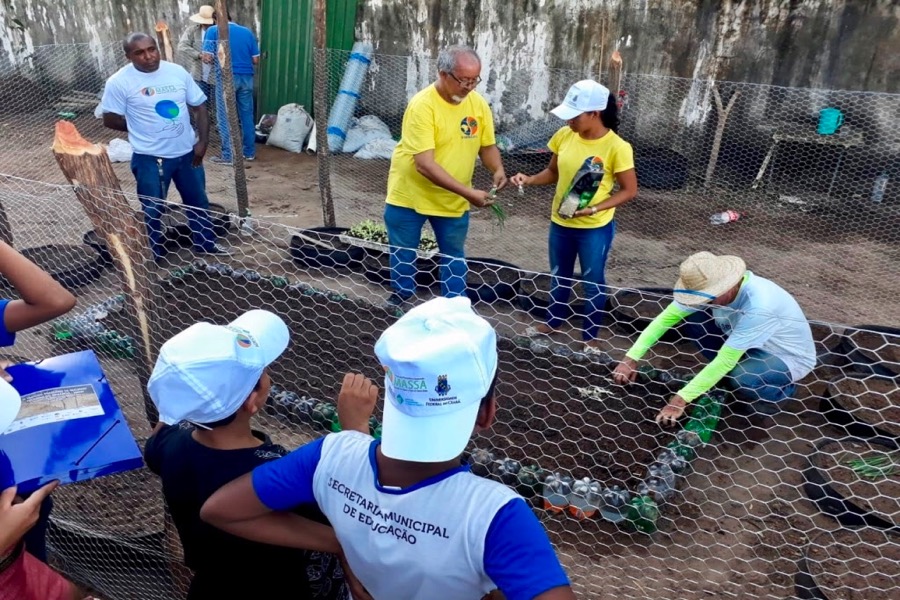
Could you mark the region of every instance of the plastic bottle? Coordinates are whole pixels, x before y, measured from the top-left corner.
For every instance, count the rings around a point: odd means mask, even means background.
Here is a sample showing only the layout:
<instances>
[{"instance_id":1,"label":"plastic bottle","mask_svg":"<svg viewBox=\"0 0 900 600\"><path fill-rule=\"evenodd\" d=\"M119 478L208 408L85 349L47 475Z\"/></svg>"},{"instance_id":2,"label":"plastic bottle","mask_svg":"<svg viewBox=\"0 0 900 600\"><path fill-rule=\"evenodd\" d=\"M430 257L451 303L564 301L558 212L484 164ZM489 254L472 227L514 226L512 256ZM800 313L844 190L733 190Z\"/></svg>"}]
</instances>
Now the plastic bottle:
<instances>
[{"instance_id":1,"label":"plastic bottle","mask_svg":"<svg viewBox=\"0 0 900 600\"><path fill-rule=\"evenodd\" d=\"M517 493L523 497L529 499L539 494L540 490L541 482L544 476L544 471L536 464L522 467L518 474L517 481L515 488Z\"/></svg>"},{"instance_id":2,"label":"plastic bottle","mask_svg":"<svg viewBox=\"0 0 900 600\"><path fill-rule=\"evenodd\" d=\"M724 224L738 220L743 214L733 210L729 210L714 214L710 218L710 223L714 225Z\"/></svg>"},{"instance_id":3,"label":"plastic bottle","mask_svg":"<svg viewBox=\"0 0 900 600\"><path fill-rule=\"evenodd\" d=\"M648 534L656 531L656 524L659 517L659 509L657 503L649 496L644 495L634 497L628 505L628 520L637 530Z\"/></svg>"},{"instance_id":4,"label":"plastic bottle","mask_svg":"<svg viewBox=\"0 0 900 600\"><path fill-rule=\"evenodd\" d=\"M571 476L554 473L546 477L542 491L543 505L545 509L552 512L561 513L565 511L568 504L568 497L572 489L573 480Z\"/></svg>"},{"instance_id":5,"label":"plastic bottle","mask_svg":"<svg viewBox=\"0 0 900 600\"><path fill-rule=\"evenodd\" d=\"M631 499L631 493L617 485L601 490L601 503L599 509L601 515L604 519L613 523L617 523L623 521L627 516L629 503Z\"/></svg>"},{"instance_id":6,"label":"plastic bottle","mask_svg":"<svg viewBox=\"0 0 900 600\"><path fill-rule=\"evenodd\" d=\"M658 504L662 504L671 500L675 493L675 475L669 467L664 465L654 464L648 470L648 476L639 486L637 490L638 495L651 497Z\"/></svg>"},{"instance_id":7,"label":"plastic bottle","mask_svg":"<svg viewBox=\"0 0 900 600\"><path fill-rule=\"evenodd\" d=\"M889 180L889 176L886 172L882 172L875 180L873 186L871 194L871 201L874 203L881 203L883 200Z\"/></svg>"},{"instance_id":8,"label":"plastic bottle","mask_svg":"<svg viewBox=\"0 0 900 600\"><path fill-rule=\"evenodd\" d=\"M518 474L522 467L521 463L509 458L495 461L493 468L493 473L497 479L508 486L512 486L516 484L518 480Z\"/></svg>"},{"instance_id":9,"label":"plastic bottle","mask_svg":"<svg viewBox=\"0 0 900 600\"><path fill-rule=\"evenodd\" d=\"M483 477L489 477L491 468L495 460L495 457L490 451L477 448L471 452L469 460L472 472L476 475Z\"/></svg>"},{"instance_id":10,"label":"plastic bottle","mask_svg":"<svg viewBox=\"0 0 900 600\"><path fill-rule=\"evenodd\" d=\"M598 512L599 506L602 502L601 491L601 485L597 482L586 477L573 483L572 491L569 495L569 504L568 511L578 520L593 518Z\"/></svg>"},{"instance_id":11,"label":"plastic bottle","mask_svg":"<svg viewBox=\"0 0 900 600\"><path fill-rule=\"evenodd\" d=\"M677 453L671 448L665 448L657 457L656 462L667 467L676 475L685 473L689 465L687 461L684 457Z\"/></svg>"}]
</instances>

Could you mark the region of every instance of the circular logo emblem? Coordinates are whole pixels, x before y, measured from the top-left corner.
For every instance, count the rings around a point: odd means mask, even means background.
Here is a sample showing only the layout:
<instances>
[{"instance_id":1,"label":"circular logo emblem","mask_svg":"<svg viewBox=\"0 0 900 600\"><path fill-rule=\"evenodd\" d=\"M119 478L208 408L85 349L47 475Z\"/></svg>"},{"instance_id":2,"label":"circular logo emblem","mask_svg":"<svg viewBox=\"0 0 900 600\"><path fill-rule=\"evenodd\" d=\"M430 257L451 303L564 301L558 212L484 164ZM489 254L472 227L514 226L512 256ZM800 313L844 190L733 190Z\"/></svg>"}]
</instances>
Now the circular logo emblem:
<instances>
[{"instance_id":1,"label":"circular logo emblem","mask_svg":"<svg viewBox=\"0 0 900 600\"><path fill-rule=\"evenodd\" d=\"M239 347L247 349L252 347L253 343L251 339L247 335L243 334L238 334L236 337L236 342Z\"/></svg>"},{"instance_id":2,"label":"circular logo emblem","mask_svg":"<svg viewBox=\"0 0 900 600\"><path fill-rule=\"evenodd\" d=\"M474 117L469 116L462 118L460 125L461 132L465 135L470 137L475 135L478 130L478 125L477 121Z\"/></svg>"},{"instance_id":3,"label":"circular logo emblem","mask_svg":"<svg viewBox=\"0 0 900 600\"><path fill-rule=\"evenodd\" d=\"M156 93L154 88L151 87L141 88L140 93L145 96L152 96Z\"/></svg>"}]
</instances>

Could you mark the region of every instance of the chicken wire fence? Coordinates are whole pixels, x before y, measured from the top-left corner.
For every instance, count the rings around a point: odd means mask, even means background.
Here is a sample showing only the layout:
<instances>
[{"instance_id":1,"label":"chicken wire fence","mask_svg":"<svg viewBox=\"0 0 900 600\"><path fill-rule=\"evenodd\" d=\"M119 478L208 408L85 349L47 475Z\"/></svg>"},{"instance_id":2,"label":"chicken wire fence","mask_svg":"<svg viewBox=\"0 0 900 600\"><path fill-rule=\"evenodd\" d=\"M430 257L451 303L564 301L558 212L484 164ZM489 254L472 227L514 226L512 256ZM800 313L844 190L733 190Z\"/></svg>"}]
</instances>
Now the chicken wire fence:
<instances>
[{"instance_id":1,"label":"chicken wire fence","mask_svg":"<svg viewBox=\"0 0 900 600\"><path fill-rule=\"evenodd\" d=\"M896 117L900 108L900 95L800 88L624 73L621 85L619 134L633 145L639 190L637 199L617 210L617 238L611 254L608 276L615 285L668 286L674 257L706 249L739 255L765 268L778 281L794 288L809 317L848 323L864 318L882 322L896 315L894 298L900 269L897 241L900 237L900 129ZM333 202L337 225L349 228L365 220L382 221L390 154L401 134L402 114L410 97L436 79L435 61L420 56L368 55L362 62L343 50L318 51L316 67L325 73L331 110L317 115L317 130L329 129L329 154L319 155L327 164L323 201ZM573 82L598 75L588 71L526 67L516 69L484 63L478 90L491 103L506 175L538 173L549 163L548 140L564 123L549 114ZM511 186L496 196L508 216L506 228L498 228L488 210L473 210L467 246L469 256L515 257L518 266L535 271L547 270L546 240L553 186L525 187L523 197ZM490 172L478 165L473 184L477 189L490 190ZM739 220L718 226L710 222L712 215L729 210L739 213Z\"/></svg>"},{"instance_id":2,"label":"chicken wire fence","mask_svg":"<svg viewBox=\"0 0 900 600\"><path fill-rule=\"evenodd\" d=\"M609 373L648 321L670 301L660 290L610 287L599 339L601 353L586 353L580 341L587 290L575 280L566 325L552 336L528 337L526 327L543 321L552 302L548 275L495 260L469 259L466 289L476 311L496 326L500 356L497 419L490 431L475 436L466 453L475 473L513 486L531 503L557 549L579 597L590 598L786 598L818 592L828 598L887 598L900 583L900 542L891 528L900 521L898 331L811 322L817 355L816 366L775 416L746 415L726 384L697 400L677 427L658 427L654 416L703 363L690 328L680 326L668 333L646 357L632 386L614 385ZM151 265L145 305L150 308L152 348L201 319L224 324L250 308L269 308L287 321L293 336L288 350L272 366L273 392L253 426L290 449L335 429L334 403L344 372L360 371L380 384L383 372L373 354L375 339L398 315L383 303L390 274L386 247L320 229L298 230L260 219L240 228L230 214L211 214L218 239L235 251L228 257L196 256L191 250L179 204L168 204L166 232L170 252L160 265ZM1 176L0 198L16 248L43 266L78 296L77 308L55 322L23 332L7 358L23 362L88 348L96 353L140 447L149 435L147 399L140 379L139 342L128 337L134 318L108 251L69 186ZM64 486L56 491L49 538L54 566L104 599L183 598L190 578L173 528L167 524L159 479L145 468ZM437 293L438 258L424 251L415 263L420 300ZM105 206L114 207L118 194L94 188ZM138 198L128 195L129 207L139 211ZM379 408L370 425L379 435Z\"/></svg>"}]
</instances>

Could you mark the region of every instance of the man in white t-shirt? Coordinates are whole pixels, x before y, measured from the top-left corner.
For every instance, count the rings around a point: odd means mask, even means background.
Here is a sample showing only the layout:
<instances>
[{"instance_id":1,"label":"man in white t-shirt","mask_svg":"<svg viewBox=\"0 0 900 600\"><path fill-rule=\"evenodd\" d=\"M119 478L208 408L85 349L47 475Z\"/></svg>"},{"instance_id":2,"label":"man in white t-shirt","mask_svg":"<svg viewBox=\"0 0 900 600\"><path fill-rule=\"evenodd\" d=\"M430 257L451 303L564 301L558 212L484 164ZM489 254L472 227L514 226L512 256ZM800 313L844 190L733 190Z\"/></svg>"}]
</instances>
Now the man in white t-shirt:
<instances>
[{"instance_id":1,"label":"man in white t-shirt","mask_svg":"<svg viewBox=\"0 0 900 600\"><path fill-rule=\"evenodd\" d=\"M700 252L687 258L680 266L680 276L675 285L674 300L642 333L612 374L617 383L626 384L635 380L637 363L669 328L685 319L689 335L710 362L670 400L657 416L657 422L671 426L684 412L687 404L726 378L738 399L750 404L756 413L771 415L778 411L778 403L790 397L795 389L795 383L807 375L815 366L816 356L810 325L797 301L779 285L748 270L740 257ZM711 305L711 315L703 309Z\"/></svg>"},{"instance_id":2,"label":"man in white t-shirt","mask_svg":"<svg viewBox=\"0 0 900 600\"><path fill-rule=\"evenodd\" d=\"M315 501L327 517L351 570L374 600L476 600L498 588L508 600L570 600L575 597L543 527L525 501L506 486L474 475L460 458L474 430L488 429L496 413L497 350L495 330L472 310L468 297L437 298L412 309L382 334L374 349L385 371L385 401L381 441L362 433L373 410L376 397L338 405L342 421L356 430L327 435L224 486L205 503L200 517L223 530L252 540L303 547L310 545L308 528L286 512L300 504Z\"/></svg>"},{"instance_id":3,"label":"man in white t-shirt","mask_svg":"<svg viewBox=\"0 0 900 600\"><path fill-rule=\"evenodd\" d=\"M127 133L133 152L131 168L136 180L152 250L157 261L166 254L161 217L166 208L164 203L170 183L174 182L185 204L195 252L209 254L231 254L228 250L217 243L207 211L209 204L205 189L205 175L202 162L207 149L209 121L205 95L187 71L179 65L161 60L155 39L144 33L131 33L123 43L126 57L132 62L111 76L106 83L101 103L104 126ZM197 129L195 136L188 110L193 111Z\"/></svg>"}]
</instances>

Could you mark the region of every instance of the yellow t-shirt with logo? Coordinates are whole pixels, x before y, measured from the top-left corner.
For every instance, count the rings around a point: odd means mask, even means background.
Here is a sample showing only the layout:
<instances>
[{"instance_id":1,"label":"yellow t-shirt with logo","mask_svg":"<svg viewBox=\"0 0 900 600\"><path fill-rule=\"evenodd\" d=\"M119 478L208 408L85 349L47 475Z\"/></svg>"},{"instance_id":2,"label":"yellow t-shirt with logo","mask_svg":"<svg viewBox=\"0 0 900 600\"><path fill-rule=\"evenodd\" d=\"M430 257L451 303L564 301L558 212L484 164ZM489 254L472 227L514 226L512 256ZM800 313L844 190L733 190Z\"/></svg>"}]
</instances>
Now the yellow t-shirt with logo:
<instances>
[{"instance_id":1,"label":"yellow t-shirt with logo","mask_svg":"<svg viewBox=\"0 0 900 600\"><path fill-rule=\"evenodd\" d=\"M556 155L559 176L552 205L551 219L555 223L562 226L574 228L592 228L601 227L609 223L614 217L615 209L603 210L594 215L564 219L558 215L559 207L578 171L585 165L593 169L602 169L604 174L599 186L588 207L596 205L609 198L616 180L614 175L634 168L633 150L630 144L611 131L597 140L585 140L568 126L564 126L555 133L548 143L548 148Z\"/></svg>"},{"instance_id":2,"label":"yellow t-shirt with logo","mask_svg":"<svg viewBox=\"0 0 900 600\"><path fill-rule=\"evenodd\" d=\"M435 161L453 178L466 185L471 185L476 159L481 148L495 144L494 124L490 107L484 98L472 90L458 106L443 100L433 84L418 92L410 101L403 116L401 138L393 153L388 179L386 203L415 209L418 213L431 216L459 217L469 210L470 204L467 200L434 184L415 170L414 155L433 149Z\"/></svg>"}]
</instances>

